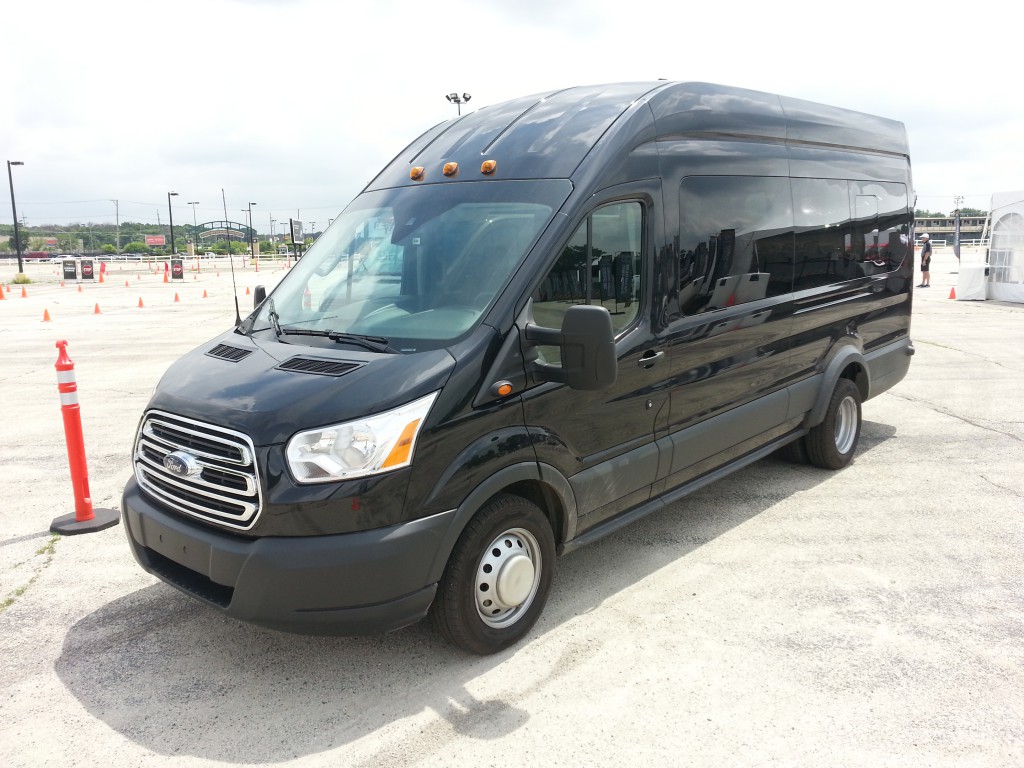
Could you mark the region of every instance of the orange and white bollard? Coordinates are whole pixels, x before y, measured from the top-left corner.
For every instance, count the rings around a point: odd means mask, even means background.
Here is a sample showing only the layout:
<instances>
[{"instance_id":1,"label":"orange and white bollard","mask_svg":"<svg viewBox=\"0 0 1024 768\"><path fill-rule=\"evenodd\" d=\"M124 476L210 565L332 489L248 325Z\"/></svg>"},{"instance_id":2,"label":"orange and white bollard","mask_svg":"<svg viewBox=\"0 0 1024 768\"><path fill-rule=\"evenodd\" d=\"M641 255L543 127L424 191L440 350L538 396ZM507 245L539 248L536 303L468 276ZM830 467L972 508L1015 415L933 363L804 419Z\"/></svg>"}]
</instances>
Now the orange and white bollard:
<instances>
[{"instance_id":1,"label":"orange and white bollard","mask_svg":"<svg viewBox=\"0 0 1024 768\"><path fill-rule=\"evenodd\" d=\"M93 509L88 482L88 474L74 365L66 352L67 340L56 341L56 346L60 351L55 365L67 446L70 472L75 498L75 512L53 519L49 531L66 535L102 530L119 523L119 514L116 510L102 509Z\"/></svg>"}]
</instances>

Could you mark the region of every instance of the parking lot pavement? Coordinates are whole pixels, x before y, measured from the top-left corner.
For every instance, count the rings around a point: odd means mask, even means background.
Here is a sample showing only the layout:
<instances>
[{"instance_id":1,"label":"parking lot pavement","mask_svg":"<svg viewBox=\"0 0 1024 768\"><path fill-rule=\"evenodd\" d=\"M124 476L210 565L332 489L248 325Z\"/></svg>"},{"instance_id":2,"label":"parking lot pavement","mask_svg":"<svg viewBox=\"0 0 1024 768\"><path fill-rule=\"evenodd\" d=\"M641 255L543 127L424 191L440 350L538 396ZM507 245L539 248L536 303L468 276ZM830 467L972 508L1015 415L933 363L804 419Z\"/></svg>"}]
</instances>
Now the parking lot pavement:
<instances>
[{"instance_id":1,"label":"parking lot pavement","mask_svg":"<svg viewBox=\"0 0 1024 768\"><path fill-rule=\"evenodd\" d=\"M47 264L22 296L0 267L6 298L0 305L0 494L0 763L5 766L268 765L334 766L625 765L1018 766L1024 764L1024 530L1024 305L950 300L958 265L947 248L933 257L932 288L914 292L913 336L917 352L906 380L865 405L861 443L853 465L836 474L768 458L560 561L548 607L526 642L490 658L469 657L445 645L423 625L372 638L315 638L286 635L229 621L143 573L132 560L121 527L62 539L47 532L52 519L74 509L56 387L56 339L66 339L76 370L94 506L118 508L137 421L159 376L176 356L231 326L236 314L230 275L222 267L164 284L161 272L110 268L103 284L61 286ZM263 265L234 275L243 315L252 302L245 289L275 283L284 271Z\"/></svg>"}]
</instances>

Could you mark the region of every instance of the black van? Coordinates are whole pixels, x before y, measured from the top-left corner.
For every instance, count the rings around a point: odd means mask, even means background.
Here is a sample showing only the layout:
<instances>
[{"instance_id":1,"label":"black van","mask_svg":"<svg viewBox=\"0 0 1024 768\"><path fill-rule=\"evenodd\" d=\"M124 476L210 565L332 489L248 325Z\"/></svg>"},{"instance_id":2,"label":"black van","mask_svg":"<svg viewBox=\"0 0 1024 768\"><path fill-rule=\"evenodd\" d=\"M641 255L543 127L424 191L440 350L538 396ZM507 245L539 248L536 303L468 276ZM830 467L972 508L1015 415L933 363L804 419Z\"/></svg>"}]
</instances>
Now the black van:
<instances>
[{"instance_id":1,"label":"black van","mask_svg":"<svg viewBox=\"0 0 1024 768\"><path fill-rule=\"evenodd\" d=\"M335 634L375 633L395 629L430 615L441 634L471 652L492 653L521 639L536 620L550 591L557 554L586 544L778 449L822 467L839 469L854 455L861 427L861 403L899 382L909 368L913 217L908 143L902 123L805 101L711 84L656 82L570 88L494 105L432 128L396 157L339 216L269 296L259 289L251 316L170 366L141 419L122 510L129 542L141 567L231 616L280 630Z\"/></svg>"}]
</instances>

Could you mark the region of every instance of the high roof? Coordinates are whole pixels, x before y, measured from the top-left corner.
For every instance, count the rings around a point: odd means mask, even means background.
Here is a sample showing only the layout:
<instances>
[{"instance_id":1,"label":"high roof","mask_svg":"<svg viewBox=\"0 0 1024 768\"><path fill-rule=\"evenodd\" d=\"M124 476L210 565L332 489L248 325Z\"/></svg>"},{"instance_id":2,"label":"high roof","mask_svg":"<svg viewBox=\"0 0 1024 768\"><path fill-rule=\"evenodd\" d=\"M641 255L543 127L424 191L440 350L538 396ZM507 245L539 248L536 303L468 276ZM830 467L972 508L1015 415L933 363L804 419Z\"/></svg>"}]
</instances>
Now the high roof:
<instances>
[{"instance_id":1,"label":"high roof","mask_svg":"<svg viewBox=\"0 0 1024 768\"><path fill-rule=\"evenodd\" d=\"M712 84L654 81L583 86L531 95L487 107L435 126L409 145L368 185L368 189L424 183L486 178L479 172L483 160L494 159L499 167L493 178L571 178L601 139L614 133L627 151L646 141L701 137L739 138L858 148L881 152L906 155L906 135L902 123L858 112L776 95ZM448 162L459 163L459 176L447 180L440 170ZM424 167L423 182L410 181L410 169Z\"/></svg>"}]
</instances>

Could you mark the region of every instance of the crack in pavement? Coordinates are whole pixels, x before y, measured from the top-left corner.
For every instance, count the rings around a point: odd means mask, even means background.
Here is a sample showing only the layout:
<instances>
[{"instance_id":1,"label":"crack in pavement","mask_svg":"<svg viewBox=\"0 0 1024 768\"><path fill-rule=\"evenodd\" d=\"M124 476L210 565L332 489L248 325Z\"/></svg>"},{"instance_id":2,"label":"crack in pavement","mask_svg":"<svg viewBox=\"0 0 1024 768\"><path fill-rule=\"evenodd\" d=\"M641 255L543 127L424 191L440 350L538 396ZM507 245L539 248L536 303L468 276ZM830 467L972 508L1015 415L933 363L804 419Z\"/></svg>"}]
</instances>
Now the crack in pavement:
<instances>
[{"instance_id":1,"label":"crack in pavement","mask_svg":"<svg viewBox=\"0 0 1024 768\"><path fill-rule=\"evenodd\" d=\"M935 412L954 418L983 430L992 432L1006 436L1019 442L1024 442L1024 438L1011 432L1006 431L978 422L948 409L939 406L929 401L923 400L919 398L913 398L896 393L890 392L891 396L902 400L906 402L921 405Z\"/></svg>"}]
</instances>

